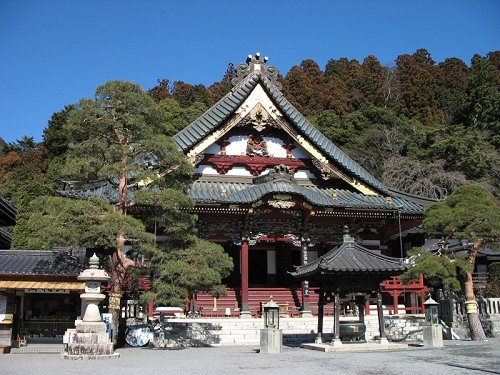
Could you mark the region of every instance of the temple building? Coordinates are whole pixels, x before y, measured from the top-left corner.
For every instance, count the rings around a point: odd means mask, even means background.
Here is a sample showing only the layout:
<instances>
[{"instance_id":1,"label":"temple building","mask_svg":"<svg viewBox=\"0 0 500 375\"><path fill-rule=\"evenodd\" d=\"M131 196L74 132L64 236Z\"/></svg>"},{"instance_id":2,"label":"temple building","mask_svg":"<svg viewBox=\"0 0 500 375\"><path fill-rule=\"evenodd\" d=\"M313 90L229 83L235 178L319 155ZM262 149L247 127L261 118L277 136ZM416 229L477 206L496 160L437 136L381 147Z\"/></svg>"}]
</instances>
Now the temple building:
<instances>
[{"instance_id":1,"label":"temple building","mask_svg":"<svg viewBox=\"0 0 500 375\"><path fill-rule=\"evenodd\" d=\"M272 295L288 315L317 314L319 294L317 286L307 280L295 281L290 274L298 266L312 262L342 243L343 228L347 226L355 242L376 254L404 258L408 249L423 243L423 239L418 233L425 207L431 200L394 190L380 182L316 129L282 94L277 70L257 54L237 67L232 90L201 116L173 137L176 143L196 169L196 178L188 192L195 203L194 213L198 216L199 236L221 244L234 261L234 270L226 281L228 293L224 297L201 292L193 297L192 305L202 316L213 315L250 316L259 314L262 303ZM425 289L422 280L416 282L409 291L396 279L386 281L385 303L397 309L399 304L420 310L422 293ZM74 196L86 196L106 191L104 187L96 187L91 191L68 194Z\"/></svg>"}]
</instances>

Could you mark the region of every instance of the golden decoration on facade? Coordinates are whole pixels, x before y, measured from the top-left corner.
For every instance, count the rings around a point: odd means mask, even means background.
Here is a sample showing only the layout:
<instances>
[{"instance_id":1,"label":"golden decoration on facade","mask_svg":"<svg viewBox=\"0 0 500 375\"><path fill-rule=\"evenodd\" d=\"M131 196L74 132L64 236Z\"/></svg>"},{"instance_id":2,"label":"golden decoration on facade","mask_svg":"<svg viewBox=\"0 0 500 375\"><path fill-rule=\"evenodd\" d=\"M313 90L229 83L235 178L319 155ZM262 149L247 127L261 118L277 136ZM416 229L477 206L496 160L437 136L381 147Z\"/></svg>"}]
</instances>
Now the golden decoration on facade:
<instances>
[{"instance_id":1,"label":"golden decoration on facade","mask_svg":"<svg viewBox=\"0 0 500 375\"><path fill-rule=\"evenodd\" d=\"M267 203L271 206L275 208L283 209L287 209L295 206L296 203L295 202L279 200L271 200Z\"/></svg>"}]
</instances>

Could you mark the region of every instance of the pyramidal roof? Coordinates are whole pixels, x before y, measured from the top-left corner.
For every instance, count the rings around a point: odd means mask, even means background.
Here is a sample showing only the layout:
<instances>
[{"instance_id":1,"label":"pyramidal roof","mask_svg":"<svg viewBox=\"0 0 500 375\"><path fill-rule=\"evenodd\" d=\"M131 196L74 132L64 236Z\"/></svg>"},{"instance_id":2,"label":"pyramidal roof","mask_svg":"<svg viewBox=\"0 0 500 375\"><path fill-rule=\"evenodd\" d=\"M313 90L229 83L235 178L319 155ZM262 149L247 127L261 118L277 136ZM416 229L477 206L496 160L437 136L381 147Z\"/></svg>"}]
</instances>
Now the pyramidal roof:
<instances>
[{"instance_id":1,"label":"pyramidal roof","mask_svg":"<svg viewBox=\"0 0 500 375\"><path fill-rule=\"evenodd\" d=\"M232 80L233 89L218 102L192 123L175 135L174 139L180 148L194 161L196 157L230 129L227 124L234 124L246 114L241 108L245 101L260 84L278 112L278 124L286 131L292 128L295 133L296 140L302 145L307 144L313 147L320 162L331 167L345 179L350 179L354 185L358 179L362 185L366 185L376 194L393 195L389 189L342 151L318 130L284 97L281 91L281 85L278 81L278 71L272 66L266 64L268 58L260 59L260 54L254 57L250 55L245 64L240 64L237 69L237 77Z\"/></svg>"},{"instance_id":2,"label":"pyramidal roof","mask_svg":"<svg viewBox=\"0 0 500 375\"><path fill-rule=\"evenodd\" d=\"M289 274L297 278L306 278L312 276L318 276L324 274L372 274L376 273L391 274L399 274L404 272L408 267L403 263L402 259L390 257L378 254L363 247L356 243L352 237L345 233L343 243L312 262L305 265L296 267L296 271Z\"/></svg>"}]
</instances>

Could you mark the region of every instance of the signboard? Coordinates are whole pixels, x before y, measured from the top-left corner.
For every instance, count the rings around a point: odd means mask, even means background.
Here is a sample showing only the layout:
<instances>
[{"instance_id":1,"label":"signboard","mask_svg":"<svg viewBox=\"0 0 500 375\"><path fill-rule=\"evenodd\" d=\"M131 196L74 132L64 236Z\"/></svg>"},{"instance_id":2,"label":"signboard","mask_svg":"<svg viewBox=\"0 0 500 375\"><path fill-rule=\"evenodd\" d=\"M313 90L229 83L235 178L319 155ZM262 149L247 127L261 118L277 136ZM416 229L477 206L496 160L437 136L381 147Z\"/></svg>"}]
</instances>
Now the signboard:
<instances>
[{"instance_id":1,"label":"signboard","mask_svg":"<svg viewBox=\"0 0 500 375\"><path fill-rule=\"evenodd\" d=\"M71 292L67 289L25 289L25 293L29 293L46 294L68 294Z\"/></svg>"}]
</instances>

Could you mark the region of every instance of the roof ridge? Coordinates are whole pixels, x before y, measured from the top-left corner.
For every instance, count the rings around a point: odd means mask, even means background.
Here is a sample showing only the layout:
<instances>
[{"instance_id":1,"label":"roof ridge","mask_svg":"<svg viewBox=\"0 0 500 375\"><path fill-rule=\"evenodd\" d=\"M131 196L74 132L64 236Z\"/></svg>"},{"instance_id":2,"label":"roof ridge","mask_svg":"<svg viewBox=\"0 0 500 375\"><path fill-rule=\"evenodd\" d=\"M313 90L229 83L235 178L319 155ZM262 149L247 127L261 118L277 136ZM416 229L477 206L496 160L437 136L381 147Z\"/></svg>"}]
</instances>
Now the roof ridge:
<instances>
[{"instance_id":1,"label":"roof ridge","mask_svg":"<svg viewBox=\"0 0 500 375\"><path fill-rule=\"evenodd\" d=\"M385 261L393 262L397 264L402 264L401 258L396 258L377 253L366 248L359 244L355 242L353 243L346 244L348 245L355 246L358 251L361 251L367 254L372 257L376 257Z\"/></svg>"}]
</instances>

